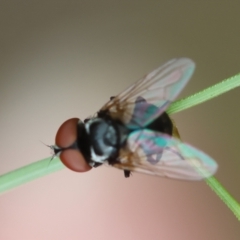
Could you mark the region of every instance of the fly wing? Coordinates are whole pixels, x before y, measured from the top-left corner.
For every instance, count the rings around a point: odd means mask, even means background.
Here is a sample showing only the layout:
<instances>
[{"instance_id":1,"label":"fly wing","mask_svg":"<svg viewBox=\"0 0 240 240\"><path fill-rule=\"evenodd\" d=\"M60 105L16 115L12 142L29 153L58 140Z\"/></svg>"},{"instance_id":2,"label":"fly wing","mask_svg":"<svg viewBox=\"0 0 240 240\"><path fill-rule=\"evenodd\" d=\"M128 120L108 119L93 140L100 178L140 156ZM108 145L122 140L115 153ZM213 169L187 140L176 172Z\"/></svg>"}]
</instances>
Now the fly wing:
<instances>
[{"instance_id":1,"label":"fly wing","mask_svg":"<svg viewBox=\"0 0 240 240\"><path fill-rule=\"evenodd\" d=\"M116 118L122 121L129 129L135 129L146 126L150 123L162 113L165 111L168 106L177 96L182 90L192 75L195 67L194 61L186 58L181 58L179 59L174 59L168 62L167 63L151 72L111 100L102 107L100 111L108 111L112 118Z\"/></svg>"},{"instance_id":2,"label":"fly wing","mask_svg":"<svg viewBox=\"0 0 240 240\"><path fill-rule=\"evenodd\" d=\"M131 133L128 139L126 148L121 150L119 157L119 162L113 165L114 167L125 170L170 178L186 180L200 180L211 176L217 171L217 163L210 157L201 151L189 145L167 135L147 130L138 130Z\"/></svg>"}]
</instances>

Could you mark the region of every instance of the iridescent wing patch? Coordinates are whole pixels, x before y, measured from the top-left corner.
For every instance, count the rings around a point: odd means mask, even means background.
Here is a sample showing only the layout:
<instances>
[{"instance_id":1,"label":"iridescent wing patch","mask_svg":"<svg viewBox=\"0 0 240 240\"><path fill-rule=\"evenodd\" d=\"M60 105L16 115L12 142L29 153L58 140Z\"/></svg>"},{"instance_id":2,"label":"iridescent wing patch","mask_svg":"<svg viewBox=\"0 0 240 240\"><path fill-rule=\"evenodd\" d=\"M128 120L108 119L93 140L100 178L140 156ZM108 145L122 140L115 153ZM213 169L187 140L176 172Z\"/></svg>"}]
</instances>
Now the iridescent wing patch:
<instances>
[{"instance_id":1,"label":"iridescent wing patch","mask_svg":"<svg viewBox=\"0 0 240 240\"><path fill-rule=\"evenodd\" d=\"M128 139L126 148L121 150L120 153L118 163L114 164L113 166L120 169L164 177L186 180L200 180L208 177L214 174L217 170L217 164L211 157L199 150L189 145L167 135L151 131L151 130L144 129L142 130L135 131L131 133Z\"/></svg>"}]
</instances>

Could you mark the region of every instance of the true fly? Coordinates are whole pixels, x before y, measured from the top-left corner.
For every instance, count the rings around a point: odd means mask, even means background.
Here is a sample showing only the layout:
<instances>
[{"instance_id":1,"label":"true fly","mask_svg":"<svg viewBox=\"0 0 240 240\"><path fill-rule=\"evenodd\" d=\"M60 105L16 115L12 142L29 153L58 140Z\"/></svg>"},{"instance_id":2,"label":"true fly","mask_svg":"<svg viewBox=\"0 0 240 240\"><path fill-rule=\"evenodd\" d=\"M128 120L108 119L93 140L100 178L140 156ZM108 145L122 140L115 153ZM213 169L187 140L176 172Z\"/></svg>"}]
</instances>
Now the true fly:
<instances>
[{"instance_id":1,"label":"true fly","mask_svg":"<svg viewBox=\"0 0 240 240\"><path fill-rule=\"evenodd\" d=\"M165 111L182 90L192 75L196 65L189 59L181 58L171 60L162 66L156 69L115 97L111 97L109 101L91 118L85 119L83 122L77 118L70 119L63 123L56 134L56 138L55 145L50 147L54 150L54 156L58 155L65 166L74 171L81 172L89 171L93 167L97 167L103 164L108 164L124 171L125 177L129 177L131 172L138 172L153 175L178 179L195 180L199 180L212 175L217 171L217 163L210 157L201 151L181 141L174 123Z\"/></svg>"}]
</instances>

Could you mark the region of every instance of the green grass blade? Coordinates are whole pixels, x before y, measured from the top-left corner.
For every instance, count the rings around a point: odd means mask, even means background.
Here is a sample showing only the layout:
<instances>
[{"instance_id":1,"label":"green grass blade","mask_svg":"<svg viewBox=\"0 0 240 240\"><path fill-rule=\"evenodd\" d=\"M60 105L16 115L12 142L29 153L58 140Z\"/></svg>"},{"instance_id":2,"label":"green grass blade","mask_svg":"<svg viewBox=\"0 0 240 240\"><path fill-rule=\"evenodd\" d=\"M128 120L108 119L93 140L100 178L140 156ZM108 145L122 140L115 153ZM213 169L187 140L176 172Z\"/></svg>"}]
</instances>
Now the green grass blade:
<instances>
[{"instance_id":1,"label":"green grass blade","mask_svg":"<svg viewBox=\"0 0 240 240\"><path fill-rule=\"evenodd\" d=\"M206 181L206 182L209 186L219 197L227 206L233 213L240 222L240 205L221 184L215 177L211 177L204 180Z\"/></svg>"},{"instance_id":2,"label":"green grass blade","mask_svg":"<svg viewBox=\"0 0 240 240\"><path fill-rule=\"evenodd\" d=\"M58 158L54 158L50 163L51 157L48 158L44 159L25 166L12 171L0 176L0 194L11 189L16 187L33 180L41 177L64 168L64 166Z\"/></svg>"},{"instance_id":3,"label":"green grass blade","mask_svg":"<svg viewBox=\"0 0 240 240\"><path fill-rule=\"evenodd\" d=\"M48 158L38 161L0 176L0 194L20 185L64 168L63 164L62 164L57 157L50 162L49 164L50 158ZM189 108L209 100L215 97L239 86L240 86L240 74L238 74L195 94L183 99L173 102L167 111L170 114L172 114ZM240 205L214 177L211 177L205 180L210 187L221 199L229 208L234 214L240 222Z\"/></svg>"},{"instance_id":4,"label":"green grass blade","mask_svg":"<svg viewBox=\"0 0 240 240\"><path fill-rule=\"evenodd\" d=\"M238 74L234 76L224 80L223 81L201 91L188 97L179 100L172 103L166 112L170 115L184 110L194 106L202 103L220 95L235 88L240 86L240 74Z\"/></svg>"}]
</instances>

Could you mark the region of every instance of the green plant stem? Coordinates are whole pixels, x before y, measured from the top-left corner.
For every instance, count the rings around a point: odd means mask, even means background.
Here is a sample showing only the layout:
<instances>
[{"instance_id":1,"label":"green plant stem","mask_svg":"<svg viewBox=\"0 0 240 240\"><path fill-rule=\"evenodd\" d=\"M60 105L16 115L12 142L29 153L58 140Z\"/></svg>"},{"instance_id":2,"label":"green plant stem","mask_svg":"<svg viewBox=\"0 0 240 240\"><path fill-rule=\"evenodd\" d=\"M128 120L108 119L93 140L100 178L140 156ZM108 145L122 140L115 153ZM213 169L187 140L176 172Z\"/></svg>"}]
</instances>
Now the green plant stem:
<instances>
[{"instance_id":1,"label":"green plant stem","mask_svg":"<svg viewBox=\"0 0 240 240\"><path fill-rule=\"evenodd\" d=\"M46 158L10 172L0 176L0 194L20 185L64 168L63 164L62 164L58 158L53 159L50 163L50 158ZM240 74L238 74L195 94L180 100L173 102L167 111L170 114L172 114L189 108L209 100L215 97L239 86L240 86ZM214 177L211 177L205 180L211 188L222 200L229 208L234 214L240 222L240 205Z\"/></svg>"},{"instance_id":2,"label":"green plant stem","mask_svg":"<svg viewBox=\"0 0 240 240\"><path fill-rule=\"evenodd\" d=\"M176 101L171 104L167 111L170 115L184 110L194 106L202 103L220 95L235 88L240 86L240 74L238 74L234 76L224 80L223 81L201 91L188 97L181 99Z\"/></svg>"},{"instance_id":3,"label":"green plant stem","mask_svg":"<svg viewBox=\"0 0 240 240\"><path fill-rule=\"evenodd\" d=\"M216 178L212 176L212 177L205 179L205 180L208 185L219 197L227 206L233 213L240 222L240 205L230 194L221 184Z\"/></svg>"},{"instance_id":4,"label":"green plant stem","mask_svg":"<svg viewBox=\"0 0 240 240\"><path fill-rule=\"evenodd\" d=\"M64 166L58 158L54 158L51 162L51 157L49 157L30 164L17 169L7 173L0 176L0 194L11 189L16 187L33 180L41 177L64 168Z\"/></svg>"}]
</instances>

